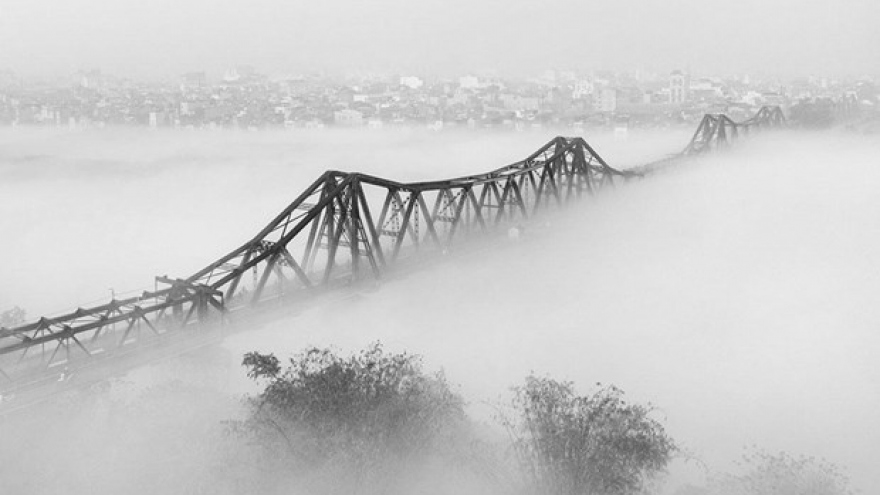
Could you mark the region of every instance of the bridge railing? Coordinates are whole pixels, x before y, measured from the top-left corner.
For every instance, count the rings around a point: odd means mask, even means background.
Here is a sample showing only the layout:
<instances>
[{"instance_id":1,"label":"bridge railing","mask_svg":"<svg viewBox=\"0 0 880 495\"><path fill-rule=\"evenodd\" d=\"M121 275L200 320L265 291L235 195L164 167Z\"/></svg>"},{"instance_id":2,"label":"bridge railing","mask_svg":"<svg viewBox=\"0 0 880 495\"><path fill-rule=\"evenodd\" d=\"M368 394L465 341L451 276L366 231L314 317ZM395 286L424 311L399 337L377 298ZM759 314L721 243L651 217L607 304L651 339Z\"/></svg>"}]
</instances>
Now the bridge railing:
<instances>
[{"instance_id":1,"label":"bridge railing","mask_svg":"<svg viewBox=\"0 0 880 495\"><path fill-rule=\"evenodd\" d=\"M527 220L542 211L559 207L622 179L638 176L643 172L613 169L583 138L556 137L521 161L481 174L428 182L404 183L365 174L326 171L250 240L185 279L157 277L163 288L131 297L10 328L0 328L0 377L11 379L36 366L46 368L71 360L75 354L92 356L173 331L196 327L205 322L223 321L232 310L368 277L378 278L401 257L428 250L443 250L468 237ZM779 125L784 119L779 108L763 108L750 120L736 125L725 116L706 116L682 156L701 153L730 140L728 131Z\"/></svg>"}]
</instances>

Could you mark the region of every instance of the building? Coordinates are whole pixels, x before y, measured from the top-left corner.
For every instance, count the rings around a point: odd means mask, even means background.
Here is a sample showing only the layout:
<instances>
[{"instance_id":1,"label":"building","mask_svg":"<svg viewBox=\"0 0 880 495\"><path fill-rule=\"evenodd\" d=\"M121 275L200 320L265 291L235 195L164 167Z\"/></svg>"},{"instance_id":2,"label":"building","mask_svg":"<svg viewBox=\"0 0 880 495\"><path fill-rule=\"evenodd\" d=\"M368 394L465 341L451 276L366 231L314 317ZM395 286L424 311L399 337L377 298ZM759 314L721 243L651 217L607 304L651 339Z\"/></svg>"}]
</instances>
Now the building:
<instances>
[{"instance_id":1,"label":"building","mask_svg":"<svg viewBox=\"0 0 880 495\"><path fill-rule=\"evenodd\" d=\"M480 82L479 78L475 76L470 75L468 76L464 76L459 78L459 87L466 89L476 89L480 87Z\"/></svg>"},{"instance_id":2,"label":"building","mask_svg":"<svg viewBox=\"0 0 880 495\"><path fill-rule=\"evenodd\" d=\"M539 110L541 105L541 99L537 97L531 97L508 94L502 94L499 99L505 109L513 111L530 111L534 112Z\"/></svg>"},{"instance_id":3,"label":"building","mask_svg":"<svg viewBox=\"0 0 880 495\"><path fill-rule=\"evenodd\" d=\"M613 88L603 88L601 91L596 93L597 98L594 101L594 107L596 111L601 112L612 113L616 111L617 107L617 101L618 91Z\"/></svg>"},{"instance_id":4,"label":"building","mask_svg":"<svg viewBox=\"0 0 880 495\"><path fill-rule=\"evenodd\" d=\"M586 80L577 80L573 85L572 94L572 98L577 99L582 99L593 94L594 88L592 81Z\"/></svg>"},{"instance_id":5,"label":"building","mask_svg":"<svg viewBox=\"0 0 880 495\"><path fill-rule=\"evenodd\" d=\"M238 82L241 78L241 76L236 68L231 68L226 71L223 76L222 80L226 83L233 83Z\"/></svg>"},{"instance_id":6,"label":"building","mask_svg":"<svg viewBox=\"0 0 880 495\"><path fill-rule=\"evenodd\" d=\"M156 128L165 125L166 117L165 112L157 112L153 111L148 113L148 124L150 128Z\"/></svg>"},{"instance_id":7,"label":"building","mask_svg":"<svg viewBox=\"0 0 880 495\"><path fill-rule=\"evenodd\" d=\"M205 72L192 72L181 75L180 79L180 91L197 90L207 87L207 78Z\"/></svg>"},{"instance_id":8,"label":"building","mask_svg":"<svg viewBox=\"0 0 880 495\"><path fill-rule=\"evenodd\" d=\"M348 109L344 109L339 111L334 112L334 124L342 126L361 126L363 123L363 114L356 110Z\"/></svg>"},{"instance_id":9,"label":"building","mask_svg":"<svg viewBox=\"0 0 880 495\"><path fill-rule=\"evenodd\" d=\"M424 85L424 81L418 77L414 76L404 76L400 78L400 85L407 87L414 90L420 88Z\"/></svg>"},{"instance_id":10,"label":"building","mask_svg":"<svg viewBox=\"0 0 880 495\"><path fill-rule=\"evenodd\" d=\"M689 77L680 70L675 70L671 73L669 82L670 96L670 103L677 104L681 104L688 100L689 81Z\"/></svg>"}]
</instances>

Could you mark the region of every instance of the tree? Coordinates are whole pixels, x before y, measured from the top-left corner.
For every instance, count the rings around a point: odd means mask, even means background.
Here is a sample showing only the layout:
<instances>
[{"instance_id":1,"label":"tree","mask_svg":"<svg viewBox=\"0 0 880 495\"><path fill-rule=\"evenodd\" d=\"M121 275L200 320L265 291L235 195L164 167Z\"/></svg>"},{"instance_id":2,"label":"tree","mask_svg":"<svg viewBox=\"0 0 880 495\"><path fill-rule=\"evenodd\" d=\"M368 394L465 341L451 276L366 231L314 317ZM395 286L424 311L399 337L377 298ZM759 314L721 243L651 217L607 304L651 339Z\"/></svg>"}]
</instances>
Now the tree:
<instances>
[{"instance_id":1,"label":"tree","mask_svg":"<svg viewBox=\"0 0 880 495\"><path fill-rule=\"evenodd\" d=\"M456 429L464 421L463 402L450 388L442 374L428 374L422 371L420 358L414 355L388 353L377 343L355 355L343 358L330 349L310 348L291 359L286 370L274 355L253 352L245 355L243 362L251 379L267 382L263 392L249 399L249 415L245 420L234 424L235 430L257 441L275 462L282 462L287 472L332 472L331 478L350 477L352 483L362 486L369 477L380 478L390 470L438 453L450 443Z\"/></svg>"},{"instance_id":2,"label":"tree","mask_svg":"<svg viewBox=\"0 0 880 495\"><path fill-rule=\"evenodd\" d=\"M1 312L0 313L0 328L10 328L18 326L22 324L26 321L26 314L25 310L17 306L16 306L11 309Z\"/></svg>"},{"instance_id":3,"label":"tree","mask_svg":"<svg viewBox=\"0 0 880 495\"><path fill-rule=\"evenodd\" d=\"M651 407L624 402L622 390L612 386L601 388L592 395L576 396L572 383L531 376L527 377L524 385L514 389L513 409L516 419L503 421L512 436L518 460L528 483L536 493L560 495L579 494L627 494L639 491L650 478L664 470L676 449L674 443L666 434L662 425L650 417Z\"/></svg>"},{"instance_id":4,"label":"tree","mask_svg":"<svg viewBox=\"0 0 880 495\"><path fill-rule=\"evenodd\" d=\"M741 475L726 475L716 482L716 492L727 495L851 495L848 479L837 466L824 460L803 456L796 457L786 453L771 454L759 449L752 449L744 455L741 464L744 469Z\"/></svg>"}]
</instances>

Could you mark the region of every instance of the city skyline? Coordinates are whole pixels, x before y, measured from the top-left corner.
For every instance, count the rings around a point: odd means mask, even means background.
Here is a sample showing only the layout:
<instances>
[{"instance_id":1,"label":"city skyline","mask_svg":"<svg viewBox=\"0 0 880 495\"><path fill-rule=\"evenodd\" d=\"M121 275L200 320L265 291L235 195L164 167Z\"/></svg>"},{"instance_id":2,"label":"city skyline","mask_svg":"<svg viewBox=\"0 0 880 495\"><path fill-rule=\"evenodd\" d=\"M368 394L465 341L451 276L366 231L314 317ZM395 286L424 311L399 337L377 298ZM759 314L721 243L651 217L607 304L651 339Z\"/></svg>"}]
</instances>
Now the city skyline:
<instances>
[{"instance_id":1,"label":"city skyline","mask_svg":"<svg viewBox=\"0 0 880 495\"><path fill-rule=\"evenodd\" d=\"M667 75L654 73L637 74L601 72L585 75L570 71L546 71L540 77L522 81L464 75L456 79L430 80L413 75L356 78L343 80L314 76L274 79L248 66L228 70L219 81L209 79L204 72L190 72L175 80L161 84L124 80L95 70L80 72L47 84L32 84L0 71L0 124L57 126L73 128L124 125L181 128L322 128L326 126L379 128L385 126L425 126L433 131L448 128L504 128L522 130L527 128L564 127L580 133L586 127L667 127L698 120L705 113L722 113L744 118L765 105L784 105L787 109L805 102L833 105L856 102L873 107L878 99L876 85L870 81L839 81L821 78L798 79L784 84L774 79L697 77L676 69Z\"/></svg>"}]
</instances>

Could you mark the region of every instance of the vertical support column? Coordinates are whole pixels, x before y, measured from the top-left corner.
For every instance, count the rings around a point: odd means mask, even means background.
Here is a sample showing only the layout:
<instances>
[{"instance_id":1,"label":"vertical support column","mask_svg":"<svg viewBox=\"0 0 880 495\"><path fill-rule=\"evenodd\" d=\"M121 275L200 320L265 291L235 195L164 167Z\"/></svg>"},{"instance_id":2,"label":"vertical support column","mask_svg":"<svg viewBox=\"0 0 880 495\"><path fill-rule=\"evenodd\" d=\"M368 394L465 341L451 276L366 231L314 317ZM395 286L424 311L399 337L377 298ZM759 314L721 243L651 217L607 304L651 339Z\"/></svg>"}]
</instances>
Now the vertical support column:
<instances>
[{"instance_id":1,"label":"vertical support column","mask_svg":"<svg viewBox=\"0 0 880 495\"><path fill-rule=\"evenodd\" d=\"M351 257L352 277L355 281L359 279L360 245L359 234L359 226L360 218L358 197L360 193L360 181L356 180L348 187L347 202L349 210L348 233Z\"/></svg>"}]
</instances>

